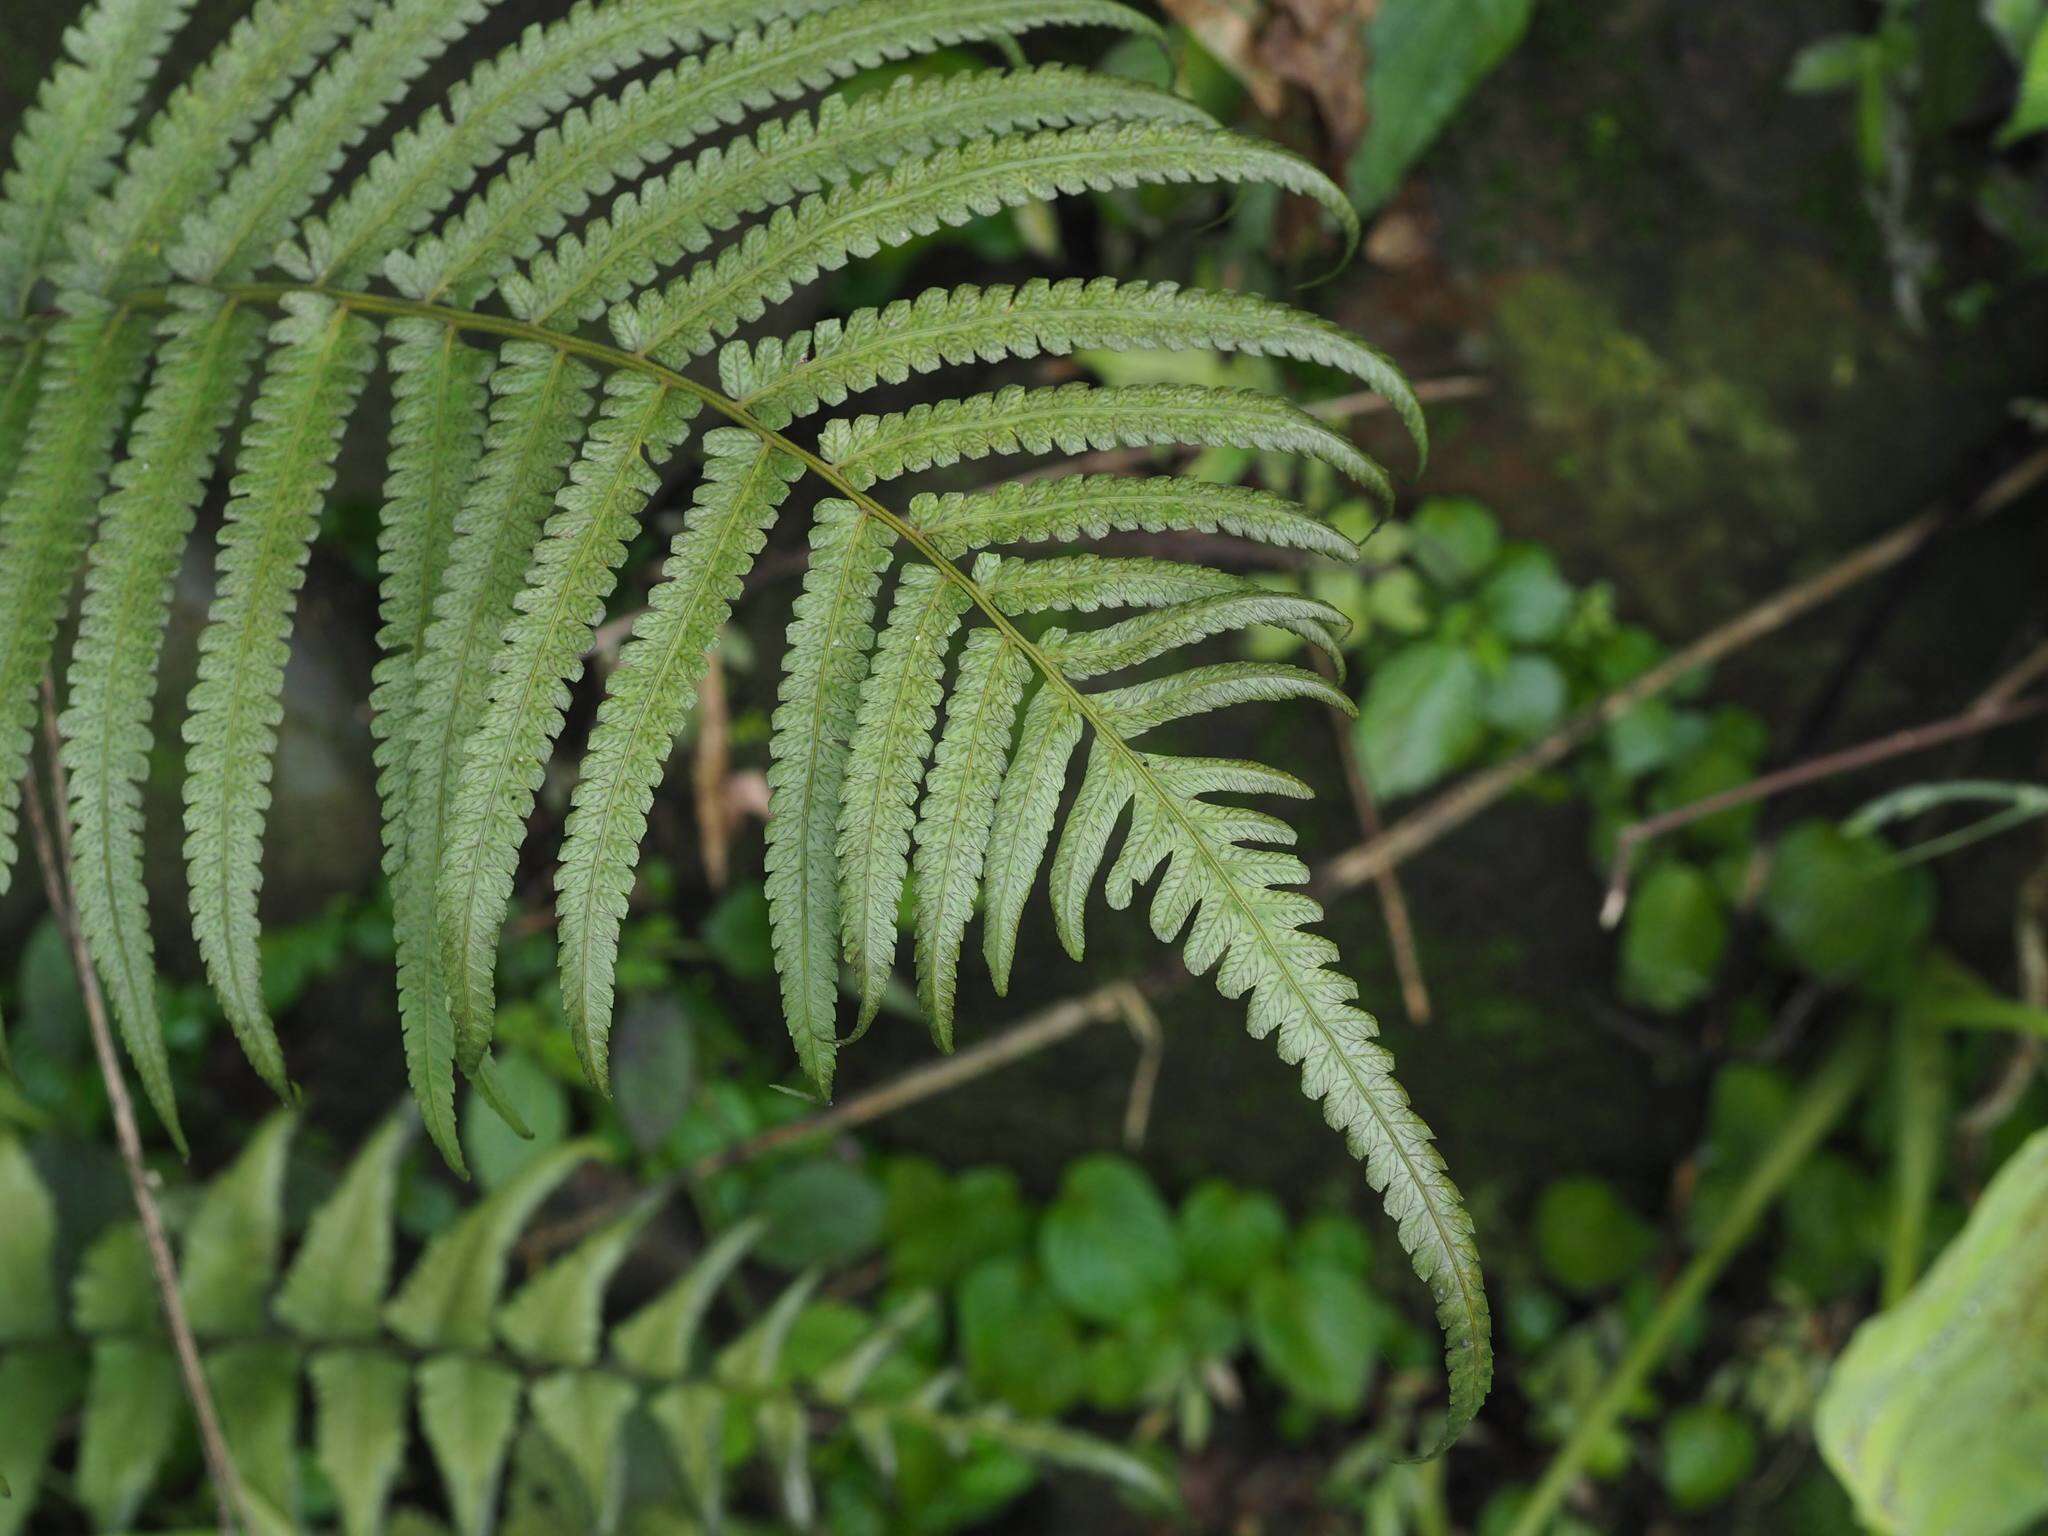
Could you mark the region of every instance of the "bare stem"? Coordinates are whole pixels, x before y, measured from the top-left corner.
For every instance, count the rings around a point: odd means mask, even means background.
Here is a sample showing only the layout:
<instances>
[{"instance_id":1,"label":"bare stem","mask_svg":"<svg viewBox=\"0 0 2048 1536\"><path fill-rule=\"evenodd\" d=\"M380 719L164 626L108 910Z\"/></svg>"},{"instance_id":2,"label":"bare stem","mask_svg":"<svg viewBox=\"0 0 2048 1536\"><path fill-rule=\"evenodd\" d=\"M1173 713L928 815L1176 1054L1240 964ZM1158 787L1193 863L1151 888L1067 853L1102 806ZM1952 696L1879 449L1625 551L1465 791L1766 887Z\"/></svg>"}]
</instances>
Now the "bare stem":
<instances>
[{"instance_id":1,"label":"bare stem","mask_svg":"<svg viewBox=\"0 0 2048 1536\"><path fill-rule=\"evenodd\" d=\"M1767 774L1734 788L1686 804L1623 828L1616 840L1608 892L1601 914L1602 925L1611 928L1618 924L1626 907L1634 855L1642 844L1716 814L1796 789L2048 712L2048 699L2032 699L1990 708L1974 707L1955 717L1903 730Z\"/></svg>"},{"instance_id":2,"label":"bare stem","mask_svg":"<svg viewBox=\"0 0 2048 1536\"><path fill-rule=\"evenodd\" d=\"M225 1437L185 1309L177 1270L144 1156L138 1124L115 1045L104 998L78 922L72 885L69 823L64 812L69 795L59 749L53 691L47 676L43 684L43 717L53 815L46 817L34 783L25 786L24 803L51 913L68 946L78 978L93 1046L108 1098L120 1152L150 1258L158 1295L217 1499L222 1536L234 1536L247 1522L240 1479Z\"/></svg>"},{"instance_id":3,"label":"bare stem","mask_svg":"<svg viewBox=\"0 0 2048 1536\"><path fill-rule=\"evenodd\" d=\"M1683 678L1772 633L1903 560L1952 522L1943 511L1932 509L1812 577L1781 590L1728 623L1712 631L1576 715L1519 754L1452 787L1375 838L1340 855L1322 870L1318 885L1333 893L1356 888L1429 846L1508 795L1534 775L1560 761L1639 704L1668 690ZM2002 512L2048 478L2048 449L2038 450L1990 485L1968 508L1967 520L1979 520Z\"/></svg>"},{"instance_id":4,"label":"bare stem","mask_svg":"<svg viewBox=\"0 0 2048 1536\"><path fill-rule=\"evenodd\" d=\"M1395 869L1390 865L1373 876L1407 1015L1412 1024L1427 1025L1432 1013L1432 1005L1420 961L1410 910ZM1358 822L1369 844L1384 833L1382 819L1357 744L1352 720L1331 710L1327 713ZM1314 656L1318 669L1335 683L1335 669L1328 657L1317 651Z\"/></svg>"},{"instance_id":5,"label":"bare stem","mask_svg":"<svg viewBox=\"0 0 2048 1536\"><path fill-rule=\"evenodd\" d=\"M1137 993L1136 983L1118 982L1057 1003L982 1044L911 1071L808 1118L775 1127L700 1160L690 1172L699 1179L773 1152L848 1131L949 1091L1103 1022L1133 1019L1131 1000Z\"/></svg>"},{"instance_id":6,"label":"bare stem","mask_svg":"<svg viewBox=\"0 0 2048 1536\"><path fill-rule=\"evenodd\" d=\"M1700 1251L1685 1267L1556 1454L1510 1528L1509 1536L1539 1536L1580 1474L1590 1454L1648 1382L1687 1319L1704 1300L1727 1265L1741 1252L1788 1182L1844 1115L1869 1077L1875 1061L1875 1041L1868 1029L1857 1025L1809 1081L1790 1119L1755 1163Z\"/></svg>"}]
</instances>

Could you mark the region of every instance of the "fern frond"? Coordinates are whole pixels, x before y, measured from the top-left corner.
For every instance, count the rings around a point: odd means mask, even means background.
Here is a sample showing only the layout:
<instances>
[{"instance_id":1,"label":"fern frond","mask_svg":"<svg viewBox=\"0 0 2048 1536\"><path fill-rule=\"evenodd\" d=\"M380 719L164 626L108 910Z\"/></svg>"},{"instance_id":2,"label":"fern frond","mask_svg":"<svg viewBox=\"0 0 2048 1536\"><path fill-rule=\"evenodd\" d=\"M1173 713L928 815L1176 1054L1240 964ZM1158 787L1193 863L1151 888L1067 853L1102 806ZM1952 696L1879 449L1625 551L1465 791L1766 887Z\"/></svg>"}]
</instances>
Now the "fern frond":
<instances>
[{"instance_id":1,"label":"fern frond","mask_svg":"<svg viewBox=\"0 0 2048 1536\"><path fill-rule=\"evenodd\" d=\"M727 389L742 405L807 414L821 404L837 406L851 395L939 368L1093 349L1120 351L1212 349L1291 358L1346 372L1392 404L1426 459L1427 429L1412 388L1388 359L1339 326L1298 309L1258 297L1104 278L1031 281L1017 286L936 288L882 308L857 311L843 322L828 320L786 339L766 338L754 345L760 361L747 357L744 343L731 343Z\"/></svg>"},{"instance_id":2,"label":"fern frond","mask_svg":"<svg viewBox=\"0 0 2048 1536\"><path fill-rule=\"evenodd\" d=\"M378 154L323 215L305 221L296 244L280 251L279 262L296 277L313 283L351 285L359 282L530 132L607 81L647 60L688 52L706 39L724 39L743 26L828 8L845 0L645 0L604 4L582 0L552 23L528 25L518 41L479 65Z\"/></svg>"},{"instance_id":3,"label":"fern frond","mask_svg":"<svg viewBox=\"0 0 2048 1536\"><path fill-rule=\"evenodd\" d=\"M908 875L915 800L932 750L948 646L968 605L966 595L927 565L905 569L863 686L842 789L837 846L844 953L858 980L861 1002L858 1027L867 1027L880 1007L895 955L901 895Z\"/></svg>"},{"instance_id":4,"label":"fern frond","mask_svg":"<svg viewBox=\"0 0 2048 1536\"><path fill-rule=\"evenodd\" d=\"M1288 401L1258 391L1183 384L1106 386L1074 383L1036 389L1018 385L971 397L915 406L905 412L834 419L819 436L822 453L860 486L991 455L1068 453L1157 445L1219 446L1293 453L1326 462L1391 507L1394 492L1385 471L1342 435Z\"/></svg>"},{"instance_id":5,"label":"fern frond","mask_svg":"<svg viewBox=\"0 0 2048 1536\"><path fill-rule=\"evenodd\" d=\"M259 0L201 66L179 86L130 148L122 173L87 213L64 283L104 295L163 269L162 249L189 211L212 192L274 106L331 53L337 41L368 8L369 0Z\"/></svg>"},{"instance_id":6,"label":"fern frond","mask_svg":"<svg viewBox=\"0 0 2048 1536\"><path fill-rule=\"evenodd\" d=\"M424 878L399 881L393 891L399 993L408 1075L430 1136L455 1169L463 1166L454 1115L455 1039L438 929L438 882L466 746L488 704L491 670L543 520L564 482L597 384L593 372L553 349L517 344L506 349L490 380L493 398L485 452L460 511L415 672L407 731L405 831L406 865Z\"/></svg>"},{"instance_id":7,"label":"fern frond","mask_svg":"<svg viewBox=\"0 0 2048 1536\"><path fill-rule=\"evenodd\" d=\"M241 278L269 260L279 241L326 187L350 151L429 64L487 14L492 0L383 0L230 175L221 191L185 222L178 242L167 255L172 269L193 282L208 282Z\"/></svg>"},{"instance_id":8,"label":"fern frond","mask_svg":"<svg viewBox=\"0 0 2048 1536\"><path fill-rule=\"evenodd\" d=\"M978 492L917 495L909 503L907 516L938 553L950 559L999 544L1096 540L1111 532L1222 532L1260 543L1326 555L1344 564L1357 563L1362 554L1351 540L1291 500L1260 488L1174 477L1128 478L1109 475L1071 475L1010 482Z\"/></svg>"},{"instance_id":9,"label":"fern frond","mask_svg":"<svg viewBox=\"0 0 2048 1536\"><path fill-rule=\"evenodd\" d=\"M410 801L411 719L416 700L418 668L459 513L482 455L489 404L489 354L466 346L454 328L419 319L399 319L390 326L388 356L393 398L390 465L379 536L380 600L379 660L373 672L372 728L377 740L380 796L385 808L386 873L397 879L403 874L405 813Z\"/></svg>"},{"instance_id":10,"label":"fern frond","mask_svg":"<svg viewBox=\"0 0 2048 1536\"><path fill-rule=\"evenodd\" d=\"M959 949L974 906L1022 689L1031 667L1012 639L991 628L976 629L964 650L918 822L916 866L918 902L915 936L919 995L939 1047L951 1050Z\"/></svg>"},{"instance_id":11,"label":"fern frond","mask_svg":"<svg viewBox=\"0 0 2048 1536\"><path fill-rule=\"evenodd\" d=\"M707 666L709 653L778 510L803 470L800 463L747 431L724 427L705 436L706 465L692 509L610 679L573 797L557 879L563 1006L579 1057L592 1083L607 1090L613 968L648 808Z\"/></svg>"},{"instance_id":12,"label":"fern frond","mask_svg":"<svg viewBox=\"0 0 2048 1536\"><path fill-rule=\"evenodd\" d=\"M1166 653L1218 635L1265 624L1306 635L1342 634L1347 621L1338 609L1316 600L1246 584L1234 589L1141 613L1129 619L1093 630L1050 637L1040 647L1068 680L1079 681L1142 664Z\"/></svg>"},{"instance_id":13,"label":"fern frond","mask_svg":"<svg viewBox=\"0 0 2048 1536\"><path fill-rule=\"evenodd\" d=\"M201 498L264 333L261 316L243 306L191 291L161 322L161 352L132 432L128 455L115 468L88 570L79 631L67 675L67 706L60 720L73 830L73 883L78 921L149 1099L180 1149L184 1148L156 1006L154 953L143 874L142 785L153 744L151 720L157 672L175 578Z\"/></svg>"},{"instance_id":14,"label":"fern frond","mask_svg":"<svg viewBox=\"0 0 2048 1536\"><path fill-rule=\"evenodd\" d=\"M490 700L467 747L447 833L437 905L458 1063L472 1072L488 1047L495 1010L495 960L523 827L591 639L641 511L661 484L651 467L675 452L698 408L696 400L640 375L617 373L607 382L603 408L542 535L492 677Z\"/></svg>"},{"instance_id":15,"label":"fern frond","mask_svg":"<svg viewBox=\"0 0 2048 1536\"><path fill-rule=\"evenodd\" d=\"M280 1095L292 1092L261 989L257 912L262 839L292 613L345 424L374 360L375 332L367 322L319 296L294 294L269 335L273 350L253 408L221 537L216 594L199 646L199 664L183 730L188 746L185 792L185 846L196 939L224 1012L253 1065Z\"/></svg>"},{"instance_id":16,"label":"fern frond","mask_svg":"<svg viewBox=\"0 0 2048 1536\"><path fill-rule=\"evenodd\" d=\"M390 881L402 1024L416 1087L436 1082L430 1132L437 1143L454 1143L452 1033L440 995L434 864L407 856L419 796L414 783L421 668L440 585L449 567L457 521L484 452L491 355L465 346L454 328L407 318L392 324L389 357L393 394L390 465L379 537L381 656L373 671L371 706L384 844L384 868ZM425 1041L444 1041L437 1067L429 1063Z\"/></svg>"},{"instance_id":17,"label":"fern frond","mask_svg":"<svg viewBox=\"0 0 2048 1536\"><path fill-rule=\"evenodd\" d=\"M0 482L10 483L18 469L40 388L45 345L43 337L35 336L21 342L0 341Z\"/></svg>"},{"instance_id":18,"label":"fern frond","mask_svg":"<svg viewBox=\"0 0 2048 1536\"><path fill-rule=\"evenodd\" d=\"M674 364L686 362L816 277L880 248L1009 207L1066 194L1164 183L1262 182L1312 196L1352 231L1358 218L1343 193L1310 164L1270 145L1213 127L1168 123L1107 124L980 140L900 164L877 176L781 210L720 256L701 264L666 289L650 290L610 314L614 336L626 349Z\"/></svg>"},{"instance_id":19,"label":"fern frond","mask_svg":"<svg viewBox=\"0 0 2048 1536\"><path fill-rule=\"evenodd\" d=\"M1444 1444L1470 1421L1490 1383L1489 1318L1471 1221L1428 1132L1397 1082L1373 1017L1355 1005L1356 985L1333 970L1337 947L1303 927L1321 914L1313 900L1286 888L1306 881L1307 869L1293 856L1247 845L1292 839L1283 823L1203 798L1209 794L1286 791L1281 779L1255 766L1162 757L1099 744L1088 777L1102 783L1088 837L1074 864L1090 866L1099 828L1128 805L1132 824L1105 885L1112 908L1127 906L1136 884L1159 872L1150 910L1153 929L1164 940L1182 932L1185 963L1194 975L1214 968L1224 997L1248 997L1248 1027L1255 1038L1275 1037L1282 1059L1302 1068L1304 1089L1365 1164L1368 1181L1382 1196L1415 1269L1435 1296L1452 1391ZM1079 907L1070 910L1070 949L1080 953Z\"/></svg>"},{"instance_id":20,"label":"fern frond","mask_svg":"<svg viewBox=\"0 0 2048 1536\"><path fill-rule=\"evenodd\" d=\"M1358 709L1348 694L1314 672L1286 664L1246 661L1195 667L1176 674L1090 695L1091 705L1116 734L1127 741L1163 725L1244 703L1308 699L1352 716Z\"/></svg>"},{"instance_id":21,"label":"fern frond","mask_svg":"<svg viewBox=\"0 0 2048 1536\"><path fill-rule=\"evenodd\" d=\"M38 686L51 657L56 630L83 559L116 440L146 368L153 326L131 309L81 302L78 311L59 320L49 331L39 382L16 467L0 505L0 893L8 889L17 852L16 835L22 783L34 738Z\"/></svg>"},{"instance_id":22,"label":"fern frond","mask_svg":"<svg viewBox=\"0 0 2048 1536\"><path fill-rule=\"evenodd\" d=\"M23 115L14 136L14 166L6 174L0 199L0 319L26 315L36 283L49 273L66 232L113 176L117 157L161 56L191 0L98 0L63 36L64 57L44 82L35 102Z\"/></svg>"},{"instance_id":23,"label":"fern frond","mask_svg":"<svg viewBox=\"0 0 2048 1536\"><path fill-rule=\"evenodd\" d=\"M811 559L791 623L771 741L770 791L775 811L767 827L766 892L786 1020L801 1066L821 1092L829 1092L837 1043L837 939L840 934L838 837L849 748L871 645L875 599L894 536L853 503L832 498L818 507L811 534Z\"/></svg>"},{"instance_id":24,"label":"fern frond","mask_svg":"<svg viewBox=\"0 0 2048 1536\"><path fill-rule=\"evenodd\" d=\"M749 215L970 138L1024 129L1114 121L1206 122L1201 110L1161 90L1065 66L1048 65L1033 69L965 73L932 79L902 76L886 90L854 100L830 95L812 113L794 113L625 192L605 217L538 255L527 272L507 278L502 288L514 312L539 325L597 319L610 306ZM816 406L792 401L787 410L801 416Z\"/></svg>"},{"instance_id":25,"label":"fern frond","mask_svg":"<svg viewBox=\"0 0 2048 1536\"><path fill-rule=\"evenodd\" d=\"M1064 690L1042 685L1027 706L1016 749L1003 777L986 859L983 897L985 957L994 988L1006 996L1021 920L1053 830L1071 758L1083 735L1083 718ZM1049 631L1046 639L1056 638L1059 631Z\"/></svg>"},{"instance_id":26,"label":"fern frond","mask_svg":"<svg viewBox=\"0 0 2048 1536\"><path fill-rule=\"evenodd\" d=\"M1050 25L1116 24L1149 30L1150 24L1114 0L865 0L798 21L746 32L647 81L568 114L474 199L448 231L387 265L399 289L421 299L467 302L532 255L598 194L722 126L884 63L945 47ZM686 190L663 198L654 193L625 205L627 238L637 235L640 209L669 217ZM762 205L742 200L725 221Z\"/></svg>"}]
</instances>

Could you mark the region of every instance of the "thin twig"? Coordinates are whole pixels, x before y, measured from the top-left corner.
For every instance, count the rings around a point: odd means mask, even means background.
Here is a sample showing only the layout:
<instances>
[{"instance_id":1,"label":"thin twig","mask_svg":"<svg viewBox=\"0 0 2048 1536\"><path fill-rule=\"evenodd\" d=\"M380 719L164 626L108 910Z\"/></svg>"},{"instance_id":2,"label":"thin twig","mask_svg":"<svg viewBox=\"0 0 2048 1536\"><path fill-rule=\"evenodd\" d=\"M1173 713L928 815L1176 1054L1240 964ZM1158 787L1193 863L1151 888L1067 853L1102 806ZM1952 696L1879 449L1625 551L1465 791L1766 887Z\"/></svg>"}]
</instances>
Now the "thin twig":
<instances>
[{"instance_id":1,"label":"thin twig","mask_svg":"<svg viewBox=\"0 0 2048 1536\"><path fill-rule=\"evenodd\" d=\"M1509 1529L1509 1536L1539 1536L1579 1476L1589 1457L1647 1383L1680 1331L1708 1295L1722 1272L1747 1244L1756 1227L1794 1175L1844 1115L1868 1079L1875 1061L1874 1038L1865 1030L1855 1030L1843 1041L1809 1080L1792 1115L1748 1172L1705 1242L1663 1296L1591 1403L1583 1410Z\"/></svg>"},{"instance_id":2,"label":"thin twig","mask_svg":"<svg viewBox=\"0 0 2048 1536\"><path fill-rule=\"evenodd\" d=\"M1099 1023L1127 1019L1135 983L1118 982L1057 1003L979 1045L911 1071L812 1116L770 1129L697 1161L690 1173L699 1180L772 1152L855 1129L1013 1063Z\"/></svg>"},{"instance_id":3,"label":"thin twig","mask_svg":"<svg viewBox=\"0 0 2048 1536\"><path fill-rule=\"evenodd\" d=\"M1545 737L1503 763L1465 779L1394 824L1384 835L1348 850L1326 866L1318 883L1325 891L1340 892L1358 887L1430 846L1599 734L1610 723L1694 673L1774 632L1901 561L1954 521L1939 510L1922 514L1814 576L1789 586L1689 645L1574 716ZM2048 449L2041 449L1999 478L1971 505L1967 520L1980 520L2002 512L2048 478Z\"/></svg>"},{"instance_id":4,"label":"thin twig","mask_svg":"<svg viewBox=\"0 0 2048 1536\"><path fill-rule=\"evenodd\" d=\"M1164 1030L1141 986L1132 982L1122 987L1122 1012L1139 1053L1130 1088L1123 1126L1123 1141L1127 1150L1136 1151L1142 1147L1147 1134L1164 1052Z\"/></svg>"},{"instance_id":5,"label":"thin twig","mask_svg":"<svg viewBox=\"0 0 2048 1536\"><path fill-rule=\"evenodd\" d=\"M1699 799L1623 828L1616 839L1608 891L1601 913L1602 925L1611 929L1619 923L1626 907L1635 852L1642 844L1711 816L1817 782L1847 774L1956 740L2037 716L2048 710L2048 698L2026 700L1988 710L1973 708L1948 719L1903 730L1770 773L1729 790Z\"/></svg>"},{"instance_id":6,"label":"thin twig","mask_svg":"<svg viewBox=\"0 0 2048 1536\"><path fill-rule=\"evenodd\" d=\"M52 917L66 942L77 974L93 1046L107 1094L119 1148L149 1254L159 1298L215 1490L222 1536L232 1536L248 1522L240 1479L224 1435L184 1305L179 1278L144 1156L139 1128L114 1041L102 992L78 922L70 876L71 850L67 816L68 790L59 748L53 690L46 676L41 697L53 812L47 819L33 781L26 786L23 799Z\"/></svg>"},{"instance_id":7,"label":"thin twig","mask_svg":"<svg viewBox=\"0 0 2048 1536\"><path fill-rule=\"evenodd\" d=\"M1395 869L1391 865L1373 877L1406 1011L1411 1024L1426 1025L1432 1016L1431 1000L1421 965L1410 911ZM1368 843L1381 836L1384 831L1379 809L1361 758L1352 721L1336 711L1325 711L1330 723L1356 815ZM1335 682L1335 667L1327 656L1317 650L1314 654L1318 670Z\"/></svg>"}]
</instances>

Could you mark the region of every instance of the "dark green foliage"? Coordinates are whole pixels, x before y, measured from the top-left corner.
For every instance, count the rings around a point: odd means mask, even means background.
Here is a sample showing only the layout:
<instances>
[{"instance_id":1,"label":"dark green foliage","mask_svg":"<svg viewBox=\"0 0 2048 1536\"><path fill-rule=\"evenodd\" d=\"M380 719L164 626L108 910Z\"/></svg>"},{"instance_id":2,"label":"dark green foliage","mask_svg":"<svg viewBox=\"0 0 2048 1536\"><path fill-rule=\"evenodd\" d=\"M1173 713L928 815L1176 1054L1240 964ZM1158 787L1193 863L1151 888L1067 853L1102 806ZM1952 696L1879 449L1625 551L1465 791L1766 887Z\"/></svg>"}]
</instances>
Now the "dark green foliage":
<instances>
[{"instance_id":1,"label":"dark green foliage","mask_svg":"<svg viewBox=\"0 0 2048 1536\"><path fill-rule=\"evenodd\" d=\"M589 1142L563 1142L530 1162L433 1239L394 1289L393 1208L409 1136L401 1117L364 1146L295 1244L286 1244L282 1205L292 1118L280 1113L260 1128L236 1163L203 1191L181 1238L183 1295L236 1461L253 1531L281 1534L306 1528L309 1494L299 1463L307 1450L347 1536L383 1531L395 1492L424 1493L404 1471L417 1422L456 1530L469 1534L554 1515L578 1530L614 1530L628 1502L648 1518L693 1518L712 1529L757 1460L792 1524L807 1527L814 1504L810 1421L867 1455L885 1483L912 1446L993 1447L1102 1474L1155 1501L1171 1493L1149 1466L1101 1441L971 1406L949 1406L949 1386L902 1350L930 1301L909 1293L884 1317L810 1305L815 1273L795 1282L751 1325L714 1341L706 1324L718 1288L764 1231L758 1220L732 1229L639 1309L608 1327L606 1295L658 1210L660 1194L646 1194L514 1285L512 1251L545 1200L596 1151ZM29 1530L46 1461L75 1431L78 1465L70 1493L103 1528L122 1529L174 1471L169 1457L187 1415L136 1225L119 1223L90 1246L65 1292L54 1270L54 1202L19 1143L0 1139L0 1380L10 1395L0 1457L14 1494L0 1504L0 1531ZM301 1378L311 1386L312 1421L298 1424ZM628 1436L629 1419L659 1430L651 1442Z\"/></svg>"}]
</instances>

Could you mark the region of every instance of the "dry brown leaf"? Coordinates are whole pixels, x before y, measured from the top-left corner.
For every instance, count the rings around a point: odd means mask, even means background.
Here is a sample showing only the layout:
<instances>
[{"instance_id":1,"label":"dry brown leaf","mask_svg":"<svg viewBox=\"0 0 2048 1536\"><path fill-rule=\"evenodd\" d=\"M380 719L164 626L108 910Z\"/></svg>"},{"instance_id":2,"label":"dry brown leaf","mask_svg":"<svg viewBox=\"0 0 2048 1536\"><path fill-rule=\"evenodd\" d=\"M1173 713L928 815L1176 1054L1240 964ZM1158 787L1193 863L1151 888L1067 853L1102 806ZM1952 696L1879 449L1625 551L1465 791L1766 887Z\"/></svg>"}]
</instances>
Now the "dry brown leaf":
<instances>
[{"instance_id":1,"label":"dry brown leaf","mask_svg":"<svg viewBox=\"0 0 2048 1536\"><path fill-rule=\"evenodd\" d=\"M1377 8L1377 0L1161 0L1165 10L1186 28L1246 86L1260 112L1270 117L1283 112L1290 87L1304 91L1314 103L1335 160L1349 156L1366 129L1367 28Z\"/></svg>"}]
</instances>

